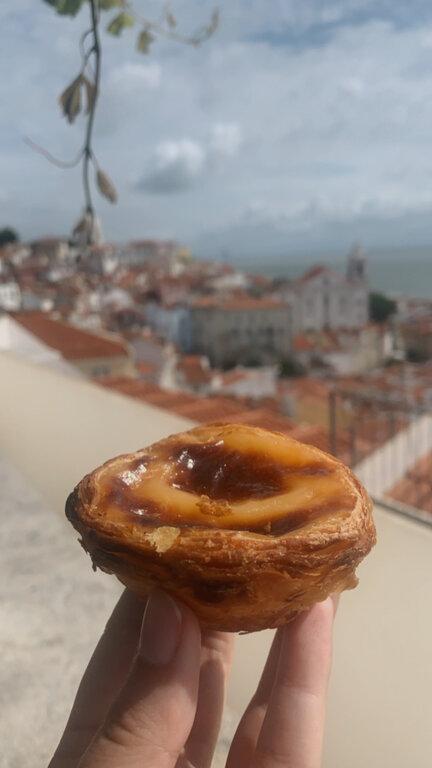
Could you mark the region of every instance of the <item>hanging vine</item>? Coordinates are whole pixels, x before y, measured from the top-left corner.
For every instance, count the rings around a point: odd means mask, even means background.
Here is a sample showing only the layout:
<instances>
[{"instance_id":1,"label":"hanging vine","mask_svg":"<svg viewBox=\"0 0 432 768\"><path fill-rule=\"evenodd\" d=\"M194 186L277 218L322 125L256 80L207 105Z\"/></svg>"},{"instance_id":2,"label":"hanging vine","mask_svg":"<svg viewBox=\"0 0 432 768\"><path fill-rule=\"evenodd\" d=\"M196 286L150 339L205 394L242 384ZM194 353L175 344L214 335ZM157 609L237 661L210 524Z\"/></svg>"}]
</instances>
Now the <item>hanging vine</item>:
<instances>
[{"instance_id":1,"label":"hanging vine","mask_svg":"<svg viewBox=\"0 0 432 768\"><path fill-rule=\"evenodd\" d=\"M80 71L58 98L63 114L71 125L79 115L84 111L86 118L83 144L76 157L71 161L63 161L56 158L46 149L29 140L26 142L54 164L63 168L73 168L81 164L84 196L84 214L74 229L74 234L87 244L91 244L95 238L95 212L92 195L92 184L89 172L94 171L94 183L101 195L112 203L116 203L118 197L116 188L106 172L100 167L94 148L94 123L100 88L102 49L100 37L101 13L108 12L112 14L105 28L106 32L115 37L120 36L124 30L137 26L139 30L136 40L136 47L139 52L148 54L156 37L165 37L185 44L197 46L213 35L219 25L219 13L215 9L208 24L191 35L186 35L178 31L178 24L168 2L164 7L161 19L155 22L142 16L135 8L134 4L128 0L42 0L55 9L58 14L75 17L85 3L89 5L90 25L82 35L79 42L81 61Z\"/></svg>"}]
</instances>

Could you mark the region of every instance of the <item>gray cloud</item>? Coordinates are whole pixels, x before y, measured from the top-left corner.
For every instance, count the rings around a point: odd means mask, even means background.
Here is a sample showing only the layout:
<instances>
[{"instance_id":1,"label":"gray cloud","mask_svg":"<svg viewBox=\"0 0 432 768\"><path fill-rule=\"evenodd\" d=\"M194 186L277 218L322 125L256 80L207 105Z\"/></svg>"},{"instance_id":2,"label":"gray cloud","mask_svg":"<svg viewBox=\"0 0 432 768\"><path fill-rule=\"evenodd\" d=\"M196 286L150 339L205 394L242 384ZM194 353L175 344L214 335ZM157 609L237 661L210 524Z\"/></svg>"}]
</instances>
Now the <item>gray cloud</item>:
<instances>
[{"instance_id":1,"label":"gray cloud","mask_svg":"<svg viewBox=\"0 0 432 768\"><path fill-rule=\"evenodd\" d=\"M235 123L217 122L211 127L210 148L215 154L227 157L231 157L237 154L240 148L242 141L242 133L239 125Z\"/></svg>"},{"instance_id":2,"label":"gray cloud","mask_svg":"<svg viewBox=\"0 0 432 768\"><path fill-rule=\"evenodd\" d=\"M126 31L119 40L103 35L103 71L101 97L95 128L95 149L100 164L113 179L120 195L117 207L94 195L107 239L121 239L146 233L193 241L205 225L207 234L220 233L226 247L228 232L241 231L242 248L255 248L257 241L252 225L259 213L267 231L261 247L266 248L301 229L303 242L333 242L332 232L346 231L337 222L353 222L357 237L378 233L378 218L391 237L397 231L396 221L415 222L432 203L429 193L432 163L429 159L432 79L432 22L429 14L420 15L420 3L353 0L334 0L324 5L317 0L288 0L270 4L254 0L247 4L234 0L223 8L221 28L215 37L197 49L167 41L156 43L150 56L144 58L134 51L134 36ZM71 228L82 207L81 170L59 171L23 144L25 134L67 160L74 156L82 142L83 120L70 127L61 117L57 97L79 68L78 39L87 22L88 4L74 21L56 15L48 5L30 0L7 0L0 4L0 68L7 75L0 80L0 97L7 108L0 113L0 187L8 195L2 206L2 218L17 227L25 238ZM215 3L178 0L178 15L184 29L195 28L204 22ZM272 40L271 32L291 23L300 43ZM331 32L320 47L309 44L314 28L332 25ZM414 25L405 19L402 6L423 23Z\"/></svg>"},{"instance_id":3,"label":"gray cloud","mask_svg":"<svg viewBox=\"0 0 432 768\"><path fill-rule=\"evenodd\" d=\"M160 142L156 147L150 164L150 168L136 184L136 190L158 194L170 194L180 192L195 186L209 174L214 166L215 161L226 158L232 159L238 152L241 144L241 131L239 126L234 123L218 122L211 126L209 139L201 143L190 138Z\"/></svg>"},{"instance_id":4,"label":"gray cloud","mask_svg":"<svg viewBox=\"0 0 432 768\"><path fill-rule=\"evenodd\" d=\"M202 176L206 165L206 152L200 144L190 139L185 139L174 141L166 141L159 144L156 148L153 159L153 169L136 184L138 190L146 191L156 194L169 194L179 192L194 186Z\"/></svg>"}]
</instances>

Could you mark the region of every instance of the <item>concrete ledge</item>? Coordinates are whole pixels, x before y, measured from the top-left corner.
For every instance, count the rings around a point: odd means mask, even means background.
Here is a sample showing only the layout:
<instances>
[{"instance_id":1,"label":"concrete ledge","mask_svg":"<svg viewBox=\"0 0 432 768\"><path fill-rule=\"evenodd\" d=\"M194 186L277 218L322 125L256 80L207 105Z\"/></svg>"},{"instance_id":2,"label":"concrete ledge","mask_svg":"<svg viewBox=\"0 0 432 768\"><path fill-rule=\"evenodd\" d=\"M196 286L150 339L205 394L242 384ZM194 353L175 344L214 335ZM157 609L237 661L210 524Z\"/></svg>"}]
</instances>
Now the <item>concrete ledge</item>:
<instances>
[{"instance_id":1,"label":"concrete ledge","mask_svg":"<svg viewBox=\"0 0 432 768\"><path fill-rule=\"evenodd\" d=\"M0 453L9 458L51 506L62 514L66 497L83 475L111 457L143 447L172 433L195 426L191 421L100 387L90 381L72 378L42 366L24 361L9 354L0 352Z\"/></svg>"}]
</instances>

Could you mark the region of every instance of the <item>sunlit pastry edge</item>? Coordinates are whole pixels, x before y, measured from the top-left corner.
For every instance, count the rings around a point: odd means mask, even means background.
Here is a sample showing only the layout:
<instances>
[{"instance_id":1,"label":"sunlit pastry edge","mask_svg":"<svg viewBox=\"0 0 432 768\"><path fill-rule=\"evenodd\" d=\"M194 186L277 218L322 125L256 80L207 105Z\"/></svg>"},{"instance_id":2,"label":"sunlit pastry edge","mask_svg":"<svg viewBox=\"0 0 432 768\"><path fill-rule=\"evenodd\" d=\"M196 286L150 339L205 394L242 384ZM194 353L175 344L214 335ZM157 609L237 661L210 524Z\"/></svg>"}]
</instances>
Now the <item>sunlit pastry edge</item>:
<instances>
[{"instance_id":1,"label":"sunlit pastry edge","mask_svg":"<svg viewBox=\"0 0 432 768\"><path fill-rule=\"evenodd\" d=\"M228 631L254 631L282 625L313 604L325 599L329 594L353 588L357 583L355 572L357 566L375 544L375 528L371 514L372 504L365 490L351 471L335 459L312 447L307 447L318 456L343 468L344 482L356 492L356 503L349 517L333 516L320 523L276 537L242 531L201 528L183 529L179 534L172 525L154 530L133 522L120 524L99 517L91 501L97 487L99 474L107 467L112 467L124 457L116 457L83 478L68 498L66 506L67 517L81 535L81 543L92 559L94 566L115 574L123 584L145 599L154 586L162 588L187 604L197 615L203 627ZM145 449L128 455L132 462L144 453Z\"/></svg>"}]
</instances>

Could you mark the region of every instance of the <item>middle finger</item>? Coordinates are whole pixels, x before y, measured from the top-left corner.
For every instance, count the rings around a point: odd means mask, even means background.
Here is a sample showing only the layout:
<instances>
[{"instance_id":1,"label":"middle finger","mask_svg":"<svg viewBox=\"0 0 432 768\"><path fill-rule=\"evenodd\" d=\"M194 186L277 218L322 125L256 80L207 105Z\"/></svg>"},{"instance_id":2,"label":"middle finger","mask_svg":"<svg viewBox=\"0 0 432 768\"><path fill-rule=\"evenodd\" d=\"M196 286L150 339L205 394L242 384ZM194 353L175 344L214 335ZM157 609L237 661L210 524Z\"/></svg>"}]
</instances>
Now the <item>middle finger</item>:
<instances>
[{"instance_id":1,"label":"middle finger","mask_svg":"<svg viewBox=\"0 0 432 768\"><path fill-rule=\"evenodd\" d=\"M281 630L278 630L275 634L257 689L241 719L232 742L227 762L226 768L248 768L255 751L256 744L266 712L268 703L273 686L279 659L281 644Z\"/></svg>"},{"instance_id":2,"label":"middle finger","mask_svg":"<svg viewBox=\"0 0 432 768\"><path fill-rule=\"evenodd\" d=\"M203 631L202 636L201 663L197 710L193 726L182 755L178 762L177 768L190 765L196 768L210 768L220 728L228 681L232 663L235 634L215 631Z\"/></svg>"}]
</instances>

